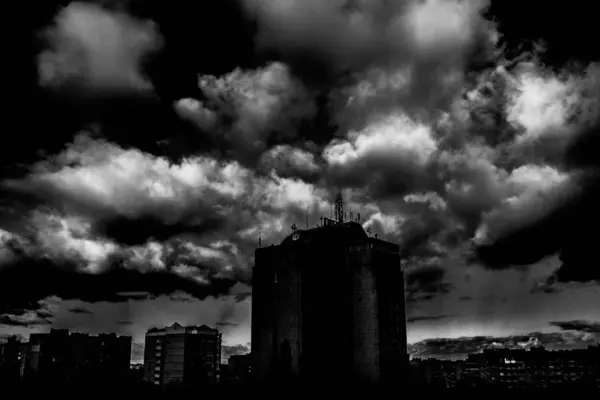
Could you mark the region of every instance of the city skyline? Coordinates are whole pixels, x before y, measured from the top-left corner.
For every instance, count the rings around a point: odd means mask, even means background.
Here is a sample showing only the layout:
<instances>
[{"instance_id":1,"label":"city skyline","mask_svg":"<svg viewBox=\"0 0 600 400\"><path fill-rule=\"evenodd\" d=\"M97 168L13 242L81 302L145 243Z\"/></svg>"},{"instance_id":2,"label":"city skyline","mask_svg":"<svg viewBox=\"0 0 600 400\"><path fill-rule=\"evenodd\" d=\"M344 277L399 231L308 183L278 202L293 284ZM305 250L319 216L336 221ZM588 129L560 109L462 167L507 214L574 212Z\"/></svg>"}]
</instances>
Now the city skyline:
<instances>
[{"instance_id":1,"label":"city skyline","mask_svg":"<svg viewBox=\"0 0 600 400\"><path fill-rule=\"evenodd\" d=\"M249 352L253 254L255 247L281 243L293 226L314 228L322 217L330 217L336 193L342 191L346 209L382 239L399 245L406 279L409 352L414 356L463 357L472 351L509 344L515 347L581 348L600 340L600 269L595 265L594 230L598 223L598 163L593 154L598 147L600 55L586 41L593 33L586 2L569 10L534 1L545 17L493 0L376 1L293 1L268 4L263 0L230 0L211 5L153 0L48 1L14 35L19 49L14 64L19 99L29 107L15 124L0 151L0 339L61 328L94 334L111 332L132 336L132 361L142 362L144 335L152 327L205 324L222 331L224 357ZM565 18L582 22L557 37L556 28Z\"/></svg>"}]
</instances>

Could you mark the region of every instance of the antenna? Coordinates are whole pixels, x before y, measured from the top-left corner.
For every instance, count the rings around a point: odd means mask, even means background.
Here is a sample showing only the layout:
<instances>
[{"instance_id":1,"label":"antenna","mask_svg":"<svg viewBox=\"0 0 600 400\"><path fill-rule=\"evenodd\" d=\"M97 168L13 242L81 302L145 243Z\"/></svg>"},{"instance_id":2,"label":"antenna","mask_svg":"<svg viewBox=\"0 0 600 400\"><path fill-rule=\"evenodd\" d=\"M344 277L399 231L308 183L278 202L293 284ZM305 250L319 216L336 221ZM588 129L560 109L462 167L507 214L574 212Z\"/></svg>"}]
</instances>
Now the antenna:
<instances>
[{"instance_id":1,"label":"antenna","mask_svg":"<svg viewBox=\"0 0 600 400\"><path fill-rule=\"evenodd\" d=\"M259 237L258 241L259 247L262 247L262 237Z\"/></svg>"},{"instance_id":2,"label":"antenna","mask_svg":"<svg viewBox=\"0 0 600 400\"><path fill-rule=\"evenodd\" d=\"M335 201L335 218L338 222L339 223L343 223L344 221L343 201L341 193L339 191Z\"/></svg>"},{"instance_id":3,"label":"antenna","mask_svg":"<svg viewBox=\"0 0 600 400\"><path fill-rule=\"evenodd\" d=\"M361 219L360 213L356 213L358 214L357 217L357 222L361 223L360 222L360 218Z\"/></svg>"},{"instance_id":4,"label":"antenna","mask_svg":"<svg viewBox=\"0 0 600 400\"><path fill-rule=\"evenodd\" d=\"M310 229L309 228L309 206L307 206L306 211L306 230Z\"/></svg>"}]
</instances>

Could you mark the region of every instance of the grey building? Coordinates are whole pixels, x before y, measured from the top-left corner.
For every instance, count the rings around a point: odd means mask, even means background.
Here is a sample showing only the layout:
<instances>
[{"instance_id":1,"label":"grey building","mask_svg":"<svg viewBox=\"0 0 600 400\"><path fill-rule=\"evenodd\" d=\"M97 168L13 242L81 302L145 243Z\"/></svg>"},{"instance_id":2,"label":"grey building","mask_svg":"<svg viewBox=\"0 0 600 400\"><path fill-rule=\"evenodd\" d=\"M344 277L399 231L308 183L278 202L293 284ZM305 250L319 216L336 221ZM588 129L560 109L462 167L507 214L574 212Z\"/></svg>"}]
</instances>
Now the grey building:
<instances>
[{"instance_id":1,"label":"grey building","mask_svg":"<svg viewBox=\"0 0 600 400\"><path fill-rule=\"evenodd\" d=\"M369 236L358 221L345 222L341 196L337 195L336 220L325 218L319 227L306 230L294 230L281 244L256 249L253 277L252 328L252 373L256 383L271 383L334 384L338 382L360 382L368 384L396 383L406 375L408 366L403 272L400 265L399 246Z\"/></svg>"},{"instance_id":2,"label":"grey building","mask_svg":"<svg viewBox=\"0 0 600 400\"><path fill-rule=\"evenodd\" d=\"M221 333L216 329L211 328L205 325L184 327L176 323L171 326L163 329L152 329L147 332L145 341L144 364L144 380L159 386L178 385L192 386L197 385L211 385L217 383L221 358Z\"/></svg>"}]
</instances>

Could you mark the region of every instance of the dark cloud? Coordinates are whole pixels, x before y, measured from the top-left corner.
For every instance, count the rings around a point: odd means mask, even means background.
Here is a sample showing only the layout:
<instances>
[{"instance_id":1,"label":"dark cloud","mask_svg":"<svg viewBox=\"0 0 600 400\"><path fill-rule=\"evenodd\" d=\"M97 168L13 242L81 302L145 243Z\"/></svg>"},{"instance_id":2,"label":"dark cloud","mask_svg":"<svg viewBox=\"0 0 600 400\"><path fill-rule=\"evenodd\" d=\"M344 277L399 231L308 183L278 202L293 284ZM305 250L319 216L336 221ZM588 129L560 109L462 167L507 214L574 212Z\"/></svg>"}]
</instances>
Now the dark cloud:
<instances>
[{"instance_id":1,"label":"dark cloud","mask_svg":"<svg viewBox=\"0 0 600 400\"><path fill-rule=\"evenodd\" d=\"M102 301L119 302L124 300L123 292L134 292L143 291L155 296L163 294L170 294L176 291L184 291L199 299L226 294L235 284L236 280L216 277L211 278L210 283L203 284L195 282L192 278L184 278L168 271L156 272L146 272L114 266L105 272L98 274L88 274L77 271L76 265L68 263L58 264L50 260L36 259L25 259L15 264L2 267L0 271L0 309L3 313L7 308L38 309L37 302L49 296L57 296L63 299L77 299L87 302L95 302Z\"/></svg>"},{"instance_id":2,"label":"dark cloud","mask_svg":"<svg viewBox=\"0 0 600 400\"><path fill-rule=\"evenodd\" d=\"M199 85L203 100L186 98L180 100L175 104L175 108L182 118L189 120L197 125L201 134L209 140L207 144L213 155L221 154L228 158L238 161L245 166L256 167L263 154L270 148L279 144L289 143L296 139L305 121L311 120L317 113L313 95L292 75L285 64L275 62L254 70L243 70L238 68L221 77L209 75L199 77Z\"/></svg>"},{"instance_id":3,"label":"dark cloud","mask_svg":"<svg viewBox=\"0 0 600 400\"><path fill-rule=\"evenodd\" d=\"M413 323L425 321L437 321L450 318L453 316L451 315L439 315L427 316L423 315L421 316L416 316L408 317L407 320L408 323Z\"/></svg>"},{"instance_id":4,"label":"dark cloud","mask_svg":"<svg viewBox=\"0 0 600 400\"><path fill-rule=\"evenodd\" d=\"M235 327L239 326L239 324L230 322L217 322L217 324L215 325L222 327Z\"/></svg>"},{"instance_id":5,"label":"dark cloud","mask_svg":"<svg viewBox=\"0 0 600 400\"><path fill-rule=\"evenodd\" d=\"M107 1L101 6L74 3L61 9L44 5L44 18L34 17L44 41L35 45L37 81L46 91L29 96L38 115L22 120L21 132L50 132L0 150L0 161L13 179L0 183L0 258L17 264L0 267L0 309L25 319L24 310L39 309L38 301L50 295L89 301L120 301L166 294L178 300L227 294L236 281L251 282L252 255L257 239L276 244L293 221L304 220L307 205L326 213L332 187L353 188L364 218L384 215L370 225L380 235L401 244L403 264L410 266L406 283L409 302L424 301L451 291L443 258L469 238L484 236L489 240L473 249L476 261L494 270L529 264L556 253L564 263L540 290L555 290L555 283L600 281L599 271L593 263L594 236L587 233L598 225L598 131L582 131L571 119L587 120L594 112L593 102L583 102L561 122L558 104L569 103L544 86L545 81L577 93L596 90L574 70L549 71L535 54L513 60L495 46L499 31L482 15L489 1L353 1L292 0L284 2L222 0L217 2ZM519 104L532 115L510 116L521 92L554 102L552 119L534 104ZM402 198L426 192L441 198L439 209ZM567 175L573 184L549 190L545 184ZM228 36L198 44L198 38L212 37L226 25ZM232 310L222 310L219 323L228 324ZM233 294L235 301L245 301L252 293ZM77 131L95 121L99 125L83 133ZM557 119L556 126L538 126Z\"/></svg>"},{"instance_id":6,"label":"dark cloud","mask_svg":"<svg viewBox=\"0 0 600 400\"><path fill-rule=\"evenodd\" d=\"M84 307L73 307L75 308L70 308L69 311L70 312L74 314L92 314L94 313L90 310Z\"/></svg>"},{"instance_id":7,"label":"dark cloud","mask_svg":"<svg viewBox=\"0 0 600 400\"><path fill-rule=\"evenodd\" d=\"M250 349L251 350L249 345L243 345L239 344L237 345L223 345L222 348L223 358L227 360L230 356L237 355L242 355L250 353Z\"/></svg>"},{"instance_id":8,"label":"dark cloud","mask_svg":"<svg viewBox=\"0 0 600 400\"><path fill-rule=\"evenodd\" d=\"M574 320L570 321L556 321L550 322L551 325L556 326L563 330L568 330L584 332L589 333L595 333L600 334L600 322L595 322L580 320Z\"/></svg>"},{"instance_id":9,"label":"dark cloud","mask_svg":"<svg viewBox=\"0 0 600 400\"><path fill-rule=\"evenodd\" d=\"M19 327L31 327L41 325L50 325L53 323L46 318L41 318L37 317L32 319L8 315L0 315L0 325L14 326Z\"/></svg>"},{"instance_id":10,"label":"dark cloud","mask_svg":"<svg viewBox=\"0 0 600 400\"><path fill-rule=\"evenodd\" d=\"M133 321L129 320L120 320L115 323L118 325L125 326L134 324L133 323Z\"/></svg>"},{"instance_id":11,"label":"dark cloud","mask_svg":"<svg viewBox=\"0 0 600 400\"><path fill-rule=\"evenodd\" d=\"M46 310L41 309L36 311L36 316L41 319L48 319L53 317L54 316L51 312Z\"/></svg>"},{"instance_id":12,"label":"dark cloud","mask_svg":"<svg viewBox=\"0 0 600 400\"><path fill-rule=\"evenodd\" d=\"M228 303L224 305L223 305L219 311L218 313L217 322L218 325L225 326L231 321L228 321L235 317L235 313L236 309L235 307L235 303Z\"/></svg>"},{"instance_id":13,"label":"dark cloud","mask_svg":"<svg viewBox=\"0 0 600 400\"><path fill-rule=\"evenodd\" d=\"M106 237L114 240L118 243L126 245L140 245L145 243L149 240L155 240L162 242L177 236L184 234L192 234L200 236L205 233L211 233L225 226L226 221L221 217L217 215L210 215L194 224L194 212L190 210L190 214L188 218L185 217L180 221L170 224L154 215L143 215L137 218L129 218L122 216L118 216L99 221L95 224L95 228L98 233Z\"/></svg>"},{"instance_id":14,"label":"dark cloud","mask_svg":"<svg viewBox=\"0 0 600 400\"><path fill-rule=\"evenodd\" d=\"M239 293L235 295L235 298L236 302L242 302L246 300L247 299L252 297L252 292L246 292L242 293Z\"/></svg>"},{"instance_id":15,"label":"dark cloud","mask_svg":"<svg viewBox=\"0 0 600 400\"><path fill-rule=\"evenodd\" d=\"M452 288L452 285L446 281L446 270L436 265L425 265L408 272L406 275L406 284L407 298L408 302L413 302L423 300L429 300L439 295L449 293Z\"/></svg>"},{"instance_id":16,"label":"dark cloud","mask_svg":"<svg viewBox=\"0 0 600 400\"><path fill-rule=\"evenodd\" d=\"M587 232L593 230L600 221L600 215L597 204L600 199L600 182L598 173L590 170L579 178L580 183L576 192L571 196L567 196L544 216L530 223L510 232L491 243L476 247L476 254L479 260L491 268L506 268L512 265L527 265L538 261L547 256L558 254L562 263L560 267L549 280L548 284L559 283L600 281L600 269L588 261L594 258L594 245L593 240Z\"/></svg>"},{"instance_id":17,"label":"dark cloud","mask_svg":"<svg viewBox=\"0 0 600 400\"><path fill-rule=\"evenodd\" d=\"M152 296L150 292L144 291L134 291L132 292L118 292L117 291L116 296L126 299L146 299Z\"/></svg>"}]
</instances>

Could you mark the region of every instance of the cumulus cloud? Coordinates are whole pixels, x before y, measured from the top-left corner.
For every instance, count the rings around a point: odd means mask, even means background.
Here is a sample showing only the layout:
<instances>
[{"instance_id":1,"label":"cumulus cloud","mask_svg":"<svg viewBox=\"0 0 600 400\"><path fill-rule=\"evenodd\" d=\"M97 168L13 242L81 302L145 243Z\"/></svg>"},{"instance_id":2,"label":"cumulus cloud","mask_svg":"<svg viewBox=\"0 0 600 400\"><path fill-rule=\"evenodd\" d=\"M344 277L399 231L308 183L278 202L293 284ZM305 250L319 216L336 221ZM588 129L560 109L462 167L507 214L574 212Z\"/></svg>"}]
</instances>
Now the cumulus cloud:
<instances>
[{"instance_id":1,"label":"cumulus cloud","mask_svg":"<svg viewBox=\"0 0 600 400\"><path fill-rule=\"evenodd\" d=\"M181 116L192 121L207 135L213 140L213 145L221 149L233 158L247 164L253 164L274 143L281 143L294 139L300 123L315 116L316 108L312 96L299 80L294 77L285 64L276 62L255 70L247 70L237 69L220 77L209 75L199 76L199 87L205 99L204 101L193 99L182 99L175 103L175 108Z\"/></svg>"},{"instance_id":2,"label":"cumulus cloud","mask_svg":"<svg viewBox=\"0 0 600 400\"><path fill-rule=\"evenodd\" d=\"M46 87L76 87L87 90L110 91L144 91L152 89L152 85L145 76L142 65L146 57L161 46L161 37L156 26L150 21L139 21L119 11L111 11L98 5L87 3L73 2L59 12L53 26L43 33L49 47L38 56L38 64L40 84Z\"/></svg>"},{"instance_id":3,"label":"cumulus cloud","mask_svg":"<svg viewBox=\"0 0 600 400\"><path fill-rule=\"evenodd\" d=\"M34 300L43 295L55 294L73 298L75 294L93 299L106 295L108 299L123 298L117 294L125 292L147 291L153 294L170 293L180 289L199 298L227 293L236 281L249 282L253 250L260 235L264 241L279 241L285 236L295 216L304 215L308 206L315 214L329 209L326 192L300 180L280 177L276 174L260 175L234 162L223 162L207 157L192 157L177 164L135 149L125 149L113 143L82 134L60 154L34 166L29 176L21 180L6 181L2 184L10 191L31 194L38 197L39 206L23 217L22 234L2 233L3 252L13 255L8 267L1 269L8 277L24 280L26 271L55 266L45 271L65 275L65 279L81 280L80 286L87 286L97 276L98 281L116 279L123 282L106 289L106 293L84 293L80 290L32 287ZM170 275L172 282L165 281L164 289L155 286L163 275ZM132 283L133 276L140 276L138 284Z\"/></svg>"},{"instance_id":4,"label":"cumulus cloud","mask_svg":"<svg viewBox=\"0 0 600 400\"><path fill-rule=\"evenodd\" d=\"M334 186L364 188L375 198L405 194L411 191L427 189L427 167L432 155L438 149L430 127L416 123L404 115L394 115L375 121L362 131L349 131L346 139L333 141L324 149L323 156L328 165L328 179Z\"/></svg>"},{"instance_id":5,"label":"cumulus cloud","mask_svg":"<svg viewBox=\"0 0 600 400\"><path fill-rule=\"evenodd\" d=\"M380 61L397 58L409 59L417 54L424 56L434 56L443 53L447 55L457 51L463 51L472 41L482 21L479 13L488 3L478 0L465 2L432 0L423 2L411 1L349 1L339 0L326 2L289 0L274 2L262 0L245 0L248 12L260 23L259 41L262 46L292 53L299 52L310 52L313 58L340 68L357 67L376 60Z\"/></svg>"},{"instance_id":6,"label":"cumulus cloud","mask_svg":"<svg viewBox=\"0 0 600 400\"><path fill-rule=\"evenodd\" d=\"M119 293L172 294L178 288L198 297L226 293L235 281L248 282L253 250L260 237L265 244L278 243L295 223L330 214L334 191L346 189L347 208L362 214L361 224L383 238L400 244L410 301L425 301L452 290L444 257L458 252L467 264L468 245L474 245L470 261L496 269L531 263L556 252L564 262L548 283L599 281L598 270L585 266L580 255L594 247L582 232L598 221L597 131L598 107L598 65L550 69L543 64L540 51L510 60L497 47L500 32L482 16L489 2L482 0L373 1L243 0L248 15L258 23L258 47L279 53L278 60L253 69L237 69L221 75L201 75L198 80L200 95L180 99L172 105L180 117L191 122L206 145L176 159L121 144L83 132L56 155L34 165L26 177L1 182L4 191L28 199L34 210L23 215L21 228L0 230L0 263L23 266L25 257L36 261L27 268L55 265L54 270L85 287L89 279L119 276L115 290L92 292L63 290L64 297L124 299ZM56 25L47 32L53 46L39 57L42 85L53 86L74 83L97 89L150 89L140 67L143 58L161 42L154 26L97 6L73 3L58 15ZM39 285L30 297L35 301L52 291ZM157 289L156 279L171 275L169 289ZM331 132L313 121L325 111ZM17 274L16 269L3 267L1 273ZM139 285L131 279L142 275Z\"/></svg>"}]
</instances>

